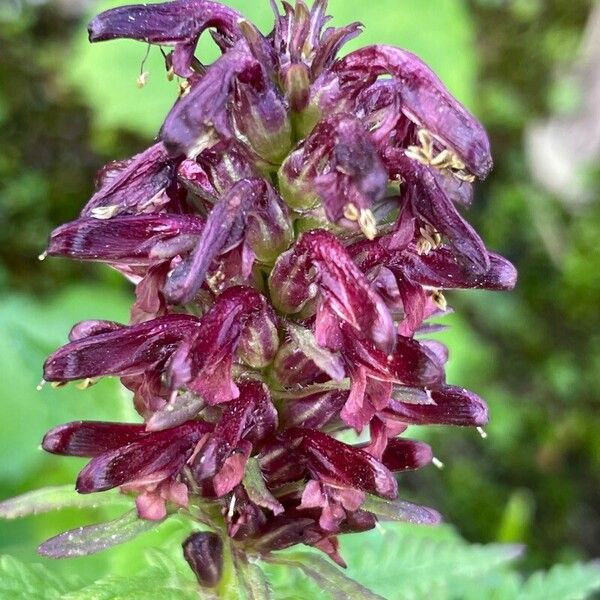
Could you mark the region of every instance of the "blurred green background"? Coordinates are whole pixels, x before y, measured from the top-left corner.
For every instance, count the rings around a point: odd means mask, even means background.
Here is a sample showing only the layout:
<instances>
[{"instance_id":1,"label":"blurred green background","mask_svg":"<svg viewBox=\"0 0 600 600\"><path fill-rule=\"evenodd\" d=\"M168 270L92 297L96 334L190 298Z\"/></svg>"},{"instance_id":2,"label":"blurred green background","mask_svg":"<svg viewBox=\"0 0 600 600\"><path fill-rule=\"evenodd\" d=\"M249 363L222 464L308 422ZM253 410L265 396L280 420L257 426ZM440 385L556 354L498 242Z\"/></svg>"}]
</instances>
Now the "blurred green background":
<instances>
[{"instance_id":1,"label":"blurred green background","mask_svg":"<svg viewBox=\"0 0 600 600\"><path fill-rule=\"evenodd\" d=\"M584 44L584 31L595 3L590 0L381 0L367 3L330 0L337 24L361 19L367 30L351 47L380 42L407 47L427 60L457 96L483 120L491 135L496 165L493 175L479 187L469 218L492 249L509 257L521 272L517 290L511 293L462 292L448 297L457 312L446 320L453 327L440 336L451 349L449 381L474 389L489 402L492 418L485 441L470 431L433 429L424 434L446 466L442 471L429 468L401 479L404 496L438 508L467 540L478 542L519 542L529 546L521 567L525 572L555 563L600 556L600 249L600 181L592 148L573 183L554 185L535 165L553 165L552 146L581 148L600 120L600 109L585 114L591 78L581 76L582 48L587 48L591 72L600 70L600 56ZM85 23L91 14L119 2L72 0L1 0L0 9L0 361L0 499L44 485L72 481L79 466L76 460L43 456L38 446L46 429L68 420L130 418L117 383L108 380L84 392L73 388L36 390L44 357L63 342L72 322L86 318L127 319L132 290L107 269L55 260L37 261L51 228L75 217L91 193L95 171L109 160L126 157L148 146L176 95L176 83L167 83L159 50L153 48L144 69L150 73L148 85L140 91L135 85L146 50L144 45L123 41L89 47ZM86 521L79 512L1 524L0 551L34 561L34 548L43 538ZM268 31L272 16L267 0L231 0L232 4ZM126 572L136 548L148 545L147 537L121 554L103 555L81 564L101 572L111 561ZM560 134L535 144L536 133L555 121L564 125ZM51 568L67 572L63 563ZM208 42L201 52L213 52Z\"/></svg>"}]
</instances>

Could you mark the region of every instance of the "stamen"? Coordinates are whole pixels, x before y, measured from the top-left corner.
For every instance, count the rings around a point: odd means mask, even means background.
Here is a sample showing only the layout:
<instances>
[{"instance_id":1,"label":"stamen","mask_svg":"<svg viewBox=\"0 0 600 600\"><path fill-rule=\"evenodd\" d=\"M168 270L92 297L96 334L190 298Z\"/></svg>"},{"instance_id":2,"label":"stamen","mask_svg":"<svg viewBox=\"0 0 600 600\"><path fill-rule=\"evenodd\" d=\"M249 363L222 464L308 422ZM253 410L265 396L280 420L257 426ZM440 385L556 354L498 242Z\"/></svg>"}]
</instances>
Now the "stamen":
<instances>
[{"instance_id":1,"label":"stamen","mask_svg":"<svg viewBox=\"0 0 600 600\"><path fill-rule=\"evenodd\" d=\"M232 516L233 518L236 501L236 497L235 492L232 496L231 501L230 501L227 515L231 520Z\"/></svg>"},{"instance_id":2,"label":"stamen","mask_svg":"<svg viewBox=\"0 0 600 600\"><path fill-rule=\"evenodd\" d=\"M47 380L42 379L38 385L36 386L36 390L38 391L42 391L43 388L47 382L45 381Z\"/></svg>"},{"instance_id":3,"label":"stamen","mask_svg":"<svg viewBox=\"0 0 600 600\"><path fill-rule=\"evenodd\" d=\"M54 382L51 382L51 387L55 389L58 389L66 386L67 384L68 386L68 382L64 381L58 381Z\"/></svg>"},{"instance_id":4,"label":"stamen","mask_svg":"<svg viewBox=\"0 0 600 600\"><path fill-rule=\"evenodd\" d=\"M145 65L149 55L151 46L152 45L148 44L145 56L144 57L140 66L140 72L136 82L137 87L141 89L146 85L149 74L150 73L144 70Z\"/></svg>"},{"instance_id":5,"label":"stamen","mask_svg":"<svg viewBox=\"0 0 600 600\"><path fill-rule=\"evenodd\" d=\"M149 72L145 71L141 73L140 74L136 81L136 86L140 89L144 88L146 85L148 80L149 74Z\"/></svg>"},{"instance_id":6,"label":"stamen","mask_svg":"<svg viewBox=\"0 0 600 600\"><path fill-rule=\"evenodd\" d=\"M387 531L380 523L381 522L377 521L375 523L375 527L381 535L385 535Z\"/></svg>"},{"instance_id":7,"label":"stamen","mask_svg":"<svg viewBox=\"0 0 600 600\"><path fill-rule=\"evenodd\" d=\"M446 312L448 307L448 303L442 291L437 290L432 294L432 298L435 304L438 308L444 312Z\"/></svg>"},{"instance_id":8,"label":"stamen","mask_svg":"<svg viewBox=\"0 0 600 600\"><path fill-rule=\"evenodd\" d=\"M432 459L432 464L437 468L441 470L444 469L445 465L443 462L436 457L434 456Z\"/></svg>"},{"instance_id":9,"label":"stamen","mask_svg":"<svg viewBox=\"0 0 600 600\"><path fill-rule=\"evenodd\" d=\"M360 213L358 207L353 203L349 203L344 206L343 213L345 218L349 220L354 222L358 221L360 217Z\"/></svg>"},{"instance_id":10,"label":"stamen","mask_svg":"<svg viewBox=\"0 0 600 600\"><path fill-rule=\"evenodd\" d=\"M102 206L92 209L91 214L92 217L99 220L106 220L110 219L117 214L119 209L119 205L110 205L108 206Z\"/></svg>"},{"instance_id":11,"label":"stamen","mask_svg":"<svg viewBox=\"0 0 600 600\"><path fill-rule=\"evenodd\" d=\"M97 379L87 378L76 384L77 389L83 390L87 389L97 383Z\"/></svg>"},{"instance_id":12,"label":"stamen","mask_svg":"<svg viewBox=\"0 0 600 600\"><path fill-rule=\"evenodd\" d=\"M180 82L179 87L180 89L179 93L179 97L182 98L186 96L190 91L191 90L191 86L187 80L185 80Z\"/></svg>"},{"instance_id":13,"label":"stamen","mask_svg":"<svg viewBox=\"0 0 600 600\"><path fill-rule=\"evenodd\" d=\"M360 214L358 221L362 232L370 241L376 238L377 232L377 223L374 215L370 209L361 209Z\"/></svg>"},{"instance_id":14,"label":"stamen","mask_svg":"<svg viewBox=\"0 0 600 600\"><path fill-rule=\"evenodd\" d=\"M487 439L488 435L486 431L481 427L477 427L476 429L482 439Z\"/></svg>"},{"instance_id":15,"label":"stamen","mask_svg":"<svg viewBox=\"0 0 600 600\"><path fill-rule=\"evenodd\" d=\"M38 260L40 261L44 261L47 257L48 256L48 252L45 250L38 256Z\"/></svg>"},{"instance_id":16,"label":"stamen","mask_svg":"<svg viewBox=\"0 0 600 600\"><path fill-rule=\"evenodd\" d=\"M437 249L442 244L442 237L438 231L428 224L420 228L421 237L417 243L417 251L419 255L428 255L433 250Z\"/></svg>"}]
</instances>

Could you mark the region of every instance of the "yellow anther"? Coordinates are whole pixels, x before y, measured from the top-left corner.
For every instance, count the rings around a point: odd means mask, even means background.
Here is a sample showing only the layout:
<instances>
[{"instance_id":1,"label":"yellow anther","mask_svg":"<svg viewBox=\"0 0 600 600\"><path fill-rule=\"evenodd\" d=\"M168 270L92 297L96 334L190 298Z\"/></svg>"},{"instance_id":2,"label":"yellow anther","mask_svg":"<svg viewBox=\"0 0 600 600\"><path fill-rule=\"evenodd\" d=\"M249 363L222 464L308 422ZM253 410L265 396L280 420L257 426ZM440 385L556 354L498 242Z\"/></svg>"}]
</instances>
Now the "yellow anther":
<instances>
[{"instance_id":1,"label":"yellow anther","mask_svg":"<svg viewBox=\"0 0 600 600\"><path fill-rule=\"evenodd\" d=\"M174 68L171 66L168 70L166 76L168 81L173 81L175 73L174 72Z\"/></svg>"},{"instance_id":2,"label":"yellow anther","mask_svg":"<svg viewBox=\"0 0 600 600\"><path fill-rule=\"evenodd\" d=\"M444 312L447 310L448 306L447 301L444 295L441 291L435 291L432 296L432 298L435 304L438 308Z\"/></svg>"},{"instance_id":3,"label":"yellow anther","mask_svg":"<svg viewBox=\"0 0 600 600\"><path fill-rule=\"evenodd\" d=\"M186 80L180 82L180 86L179 84L180 90L179 94L180 98L186 97L185 96L190 92L191 88L191 87L190 83Z\"/></svg>"},{"instance_id":4,"label":"yellow anther","mask_svg":"<svg viewBox=\"0 0 600 600\"><path fill-rule=\"evenodd\" d=\"M456 153L449 149L444 149L436 155L434 153L434 140L432 134L428 131L424 129L420 129L417 134L420 146L409 146L405 151L406 156L425 165L434 167L440 170L450 172L448 173L460 180L472 183L476 178L466 171L466 166Z\"/></svg>"},{"instance_id":5,"label":"yellow anther","mask_svg":"<svg viewBox=\"0 0 600 600\"><path fill-rule=\"evenodd\" d=\"M64 387L68 384L68 382L62 381L58 381L56 382L52 382L51 385L52 388L56 389Z\"/></svg>"},{"instance_id":6,"label":"yellow anther","mask_svg":"<svg viewBox=\"0 0 600 600\"><path fill-rule=\"evenodd\" d=\"M362 232L370 241L376 238L377 232L377 223L374 215L370 209L361 209L360 214L358 221Z\"/></svg>"},{"instance_id":7,"label":"yellow anther","mask_svg":"<svg viewBox=\"0 0 600 600\"><path fill-rule=\"evenodd\" d=\"M141 72L136 81L136 86L140 89L144 88L147 83L149 75L149 72L145 71Z\"/></svg>"},{"instance_id":8,"label":"yellow anther","mask_svg":"<svg viewBox=\"0 0 600 600\"><path fill-rule=\"evenodd\" d=\"M344 217L350 221L355 222L359 220L360 216L360 212L357 206L353 203L349 203L344 206L343 211Z\"/></svg>"},{"instance_id":9,"label":"yellow anther","mask_svg":"<svg viewBox=\"0 0 600 600\"><path fill-rule=\"evenodd\" d=\"M91 378L87 378L76 384L77 389L83 390L87 389L97 383L97 380Z\"/></svg>"},{"instance_id":10,"label":"yellow anther","mask_svg":"<svg viewBox=\"0 0 600 600\"><path fill-rule=\"evenodd\" d=\"M417 251L419 255L426 255L440 246L442 242L442 238L439 232L429 225L420 228L420 232L421 236L417 243Z\"/></svg>"},{"instance_id":11,"label":"yellow anther","mask_svg":"<svg viewBox=\"0 0 600 600\"><path fill-rule=\"evenodd\" d=\"M112 218L118 213L119 209L119 205L111 205L105 206L97 207L91 210L91 216L96 219L101 220L107 220Z\"/></svg>"}]
</instances>

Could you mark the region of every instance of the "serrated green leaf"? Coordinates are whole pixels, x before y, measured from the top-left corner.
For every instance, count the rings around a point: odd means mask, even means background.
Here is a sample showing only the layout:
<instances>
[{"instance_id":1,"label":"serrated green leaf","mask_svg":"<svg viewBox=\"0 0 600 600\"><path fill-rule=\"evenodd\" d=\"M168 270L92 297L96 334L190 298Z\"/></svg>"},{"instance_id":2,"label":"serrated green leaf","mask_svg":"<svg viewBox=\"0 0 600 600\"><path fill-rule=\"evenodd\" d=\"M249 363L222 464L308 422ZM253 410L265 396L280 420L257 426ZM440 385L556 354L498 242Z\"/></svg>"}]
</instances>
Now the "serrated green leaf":
<instances>
[{"instance_id":1,"label":"serrated green leaf","mask_svg":"<svg viewBox=\"0 0 600 600\"><path fill-rule=\"evenodd\" d=\"M83 495L76 492L73 485L52 486L26 493L4 501L0 503L0 519L12 519L35 515L65 508L94 508L111 505L131 506L132 500L116 491L110 491L99 494Z\"/></svg>"},{"instance_id":2,"label":"serrated green leaf","mask_svg":"<svg viewBox=\"0 0 600 600\"><path fill-rule=\"evenodd\" d=\"M71 581L70 585L66 582L58 579L42 566L37 564L31 565L26 565L11 556L0 556L0 599L5 600L60 600L66 592L76 586L76 580Z\"/></svg>"},{"instance_id":3,"label":"serrated green leaf","mask_svg":"<svg viewBox=\"0 0 600 600\"><path fill-rule=\"evenodd\" d=\"M342 537L342 554L349 564L348 575L385 597L400 600L435 598L453 598L447 594L450 582L459 581L468 582L507 565L521 554L522 547L493 544L485 546L468 544L442 526L435 528L392 523L383 526L383 531L375 530L358 535Z\"/></svg>"},{"instance_id":4,"label":"serrated green leaf","mask_svg":"<svg viewBox=\"0 0 600 600\"><path fill-rule=\"evenodd\" d=\"M198 586L187 582L182 584L165 581L164 576L146 573L142 575L135 575L131 577L108 577L78 591L72 592L63 596L64 600L195 600L212 598L210 595L199 595Z\"/></svg>"},{"instance_id":5,"label":"serrated green leaf","mask_svg":"<svg viewBox=\"0 0 600 600\"><path fill-rule=\"evenodd\" d=\"M600 562L586 564L558 565L546 572L541 572L533 574L524 585L516 600L585 600L594 592L600 590Z\"/></svg>"},{"instance_id":6,"label":"serrated green leaf","mask_svg":"<svg viewBox=\"0 0 600 600\"><path fill-rule=\"evenodd\" d=\"M103 523L82 527L59 534L40 545L38 552L43 555L52 558L69 558L93 554L130 540L141 534L157 527L158 523L140 519L135 509L116 519Z\"/></svg>"},{"instance_id":7,"label":"serrated green leaf","mask_svg":"<svg viewBox=\"0 0 600 600\"><path fill-rule=\"evenodd\" d=\"M345 575L341 570L326 559L312 552L292 552L288 553L271 555L268 560L273 563L298 568L311 578L335 600L386 600L383 597L371 591L356 581Z\"/></svg>"}]
</instances>

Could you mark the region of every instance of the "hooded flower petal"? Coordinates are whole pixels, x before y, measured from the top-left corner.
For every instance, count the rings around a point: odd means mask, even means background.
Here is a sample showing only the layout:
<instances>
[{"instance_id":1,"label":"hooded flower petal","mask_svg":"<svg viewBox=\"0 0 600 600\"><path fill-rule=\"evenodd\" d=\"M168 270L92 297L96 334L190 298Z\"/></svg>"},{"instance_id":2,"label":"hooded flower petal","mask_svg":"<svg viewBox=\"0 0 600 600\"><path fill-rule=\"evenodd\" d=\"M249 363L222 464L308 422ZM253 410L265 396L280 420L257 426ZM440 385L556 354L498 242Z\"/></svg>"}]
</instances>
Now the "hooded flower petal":
<instances>
[{"instance_id":1,"label":"hooded flower petal","mask_svg":"<svg viewBox=\"0 0 600 600\"><path fill-rule=\"evenodd\" d=\"M343 80L364 86L383 75L390 75L400 83L402 110L407 117L421 127L431 132L442 145L455 151L472 173L484 179L493 167L488 137L483 127L451 94L435 74L415 55L405 50L383 45L376 45L364 48L351 53L336 63L334 68Z\"/></svg>"},{"instance_id":2,"label":"hooded flower petal","mask_svg":"<svg viewBox=\"0 0 600 600\"><path fill-rule=\"evenodd\" d=\"M155 212L170 201L165 192L175 180L175 173L178 161L170 157L164 145L160 142L128 160L107 165L99 175L97 190L82 211L82 216L100 219L108 219L119 214L134 214Z\"/></svg>"},{"instance_id":3,"label":"hooded flower petal","mask_svg":"<svg viewBox=\"0 0 600 600\"><path fill-rule=\"evenodd\" d=\"M215 27L220 35L220 39L224 39L230 44L239 37L238 19L242 16L232 9L215 2L204 0L177 0L159 4L148 4L118 7L104 12L93 19L89 26L89 37L91 42L95 42L121 38L129 38L163 46L175 46L175 52L172 62L176 74L182 77L190 77L193 73L191 67L196 45L202 32L210 27Z\"/></svg>"},{"instance_id":4,"label":"hooded flower petal","mask_svg":"<svg viewBox=\"0 0 600 600\"><path fill-rule=\"evenodd\" d=\"M316 280L325 304L338 317L367 338L372 339L376 345L389 351L394 345L394 325L385 303L372 288L361 271L352 260L343 246L332 234L323 230L314 230L303 235L296 245L294 253L300 278L312 264L316 269ZM298 294L290 281L290 288L274 290L278 295L280 304L292 304ZM271 289L280 276L276 265L271 278ZM288 261L294 264L294 257L290 257ZM305 296L309 297L310 291L305 290ZM305 283L300 279L298 287ZM283 293L287 293L290 297L286 299Z\"/></svg>"},{"instance_id":5,"label":"hooded flower petal","mask_svg":"<svg viewBox=\"0 0 600 600\"><path fill-rule=\"evenodd\" d=\"M330 221L361 230L371 239L376 235L376 222L370 207L384 196L387 187L388 175L373 141L361 121L353 115L342 113L321 121L315 128L308 139L289 157L280 170L279 177L284 199L293 207L308 207L320 198Z\"/></svg>"},{"instance_id":6,"label":"hooded flower petal","mask_svg":"<svg viewBox=\"0 0 600 600\"><path fill-rule=\"evenodd\" d=\"M42 447L45 451L55 454L68 456L93 457L143 439L147 434L145 425L87 421L78 421L53 428L44 436Z\"/></svg>"},{"instance_id":7,"label":"hooded flower petal","mask_svg":"<svg viewBox=\"0 0 600 600\"><path fill-rule=\"evenodd\" d=\"M517 273L515 268L509 261L494 253L488 253L490 267L486 272L481 273L460 261L452 250L446 247L441 247L426 255L420 255L415 252L404 252L392 259L392 263L398 265L409 279L421 285L435 288L454 289L460 288L467 289L512 290L516 284Z\"/></svg>"},{"instance_id":8,"label":"hooded flower petal","mask_svg":"<svg viewBox=\"0 0 600 600\"><path fill-rule=\"evenodd\" d=\"M434 404L410 404L398 401L392 400L386 414L392 418L397 419L409 424L439 424L465 426L481 426L486 424L488 420L488 410L486 404L475 394L465 389L453 386L442 386L442 387L429 391Z\"/></svg>"},{"instance_id":9,"label":"hooded flower petal","mask_svg":"<svg viewBox=\"0 0 600 600\"><path fill-rule=\"evenodd\" d=\"M149 264L158 260L164 260L192 249L204 227L204 220L198 217L186 215L155 214L157 215L143 215L117 216L107 221L90 218L83 218L61 226L52 233L47 251L49 256L64 256L81 260L88 260L112 263L126 263L130 266Z\"/></svg>"},{"instance_id":10,"label":"hooded flower petal","mask_svg":"<svg viewBox=\"0 0 600 600\"><path fill-rule=\"evenodd\" d=\"M414 213L419 215L436 230L447 237L450 244L481 273L487 272L490 267L490 260L485 245L477 233L462 217L453 205L444 188L440 186L430 167L424 165L406 156L402 153L387 154L388 163L393 173L397 173L406 181L407 187L406 196L410 202Z\"/></svg>"},{"instance_id":11,"label":"hooded flower petal","mask_svg":"<svg viewBox=\"0 0 600 600\"><path fill-rule=\"evenodd\" d=\"M395 350L389 355L379 349L370 341L358 338L351 332L347 326L343 326L345 343L343 353L348 364L363 367L368 375L373 378L398 384L431 386L441 382L444 377L443 369L434 354L416 340L399 335L396 336Z\"/></svg>"},{"instance_id":12,"label":"hooded flower petal","mask_svg":"<svg viewBox=\"0 0 600 600\"><path fill-rule=\"evenodd\" d=\"M238 397L239 391L232 378L231 371L234 356L247 321L252 315L264 310L266 299L252 288L237 286L228 289L221 294L208 312L200 319L199 333L195 338L191 337L173 353L166 367L166 378L172 390L185 386L202 397L210 404L218 404Z\"/></svg>"},{"instance_id":13,"label":"hooded flower petal","mask_svg":"<svg viewBox=\"0 0 600 600\"><path fill-rule=\"evenodd\" d=\"M389 470L367 453L338 441L323 433L313 430L297 428L292 428L285 433L285 437L291 445L290 449L300 452L307 462L307 467L315 479L334 485L338 485L375 493L383 497L394 498L397 494L397 487L396 482Z\"/></svg>"},{"instance_id":14,"label":"hooded flower petal","mask_svg":"<svg viewBox=\"0 0 600 600\"><path fill-rule=\"evenodd\" d=\"M263 189L262 182L243 180L234 185L221 199L211 211L196 247L189 257L183 260L168 276L165 292L172 303L177 304L184 304L191 301L202 284L213 259L219 254L239 244L243 240L244 226L244 219L247 208L254 202Z\"/></svg>"},{"instance_id":15,"label":"hooded flower petal","mask_svg":"<svg viewBox=\"0 0 600 600\"><path fill-rule=\"evenodd\" d=\"M220 138L229 139L233 137L232 118L227 109L227 105L233 91L236 77L240 74L256 66L257 62L251 54L245 41L240 40L232 49L219 58L186 95L177 102L167 117L161 130L161 137L166 147L173 156L186 156L193 159L203 150L215 145Z\"/></svg>"},{"instance_id":16,"label":"hooded flower petal","mask_svg":"<svg viewBox=\"0 0 600 600\"><path fill-rule=\"evenodd\" d=\"M101 454L92 460L80 473L77 482L77 490L81 493L88 493L102 491L133 482L153 483L161 481L178 473L189 457L200 438L212 429L211 425L198 421L190 421L176 428L151 433L139 440Z\"/></svg>"},{"instance_id":17,"label":"hooded flower petal","mask_svg":"<svg viewBox=\"0 0 600 600\"><path fill-rule=\"evenodd\" d=\"M104 375L116 375L120 376L140 374L156 365L169 356L182 341L197 332L200 324L200 320L193 316L172 314L131 327L124 326L115 330L75 340L59 349L48 358L44 366L44 377L46 381L69 381L96 377Z\"/></svg>"}]
</instances>

